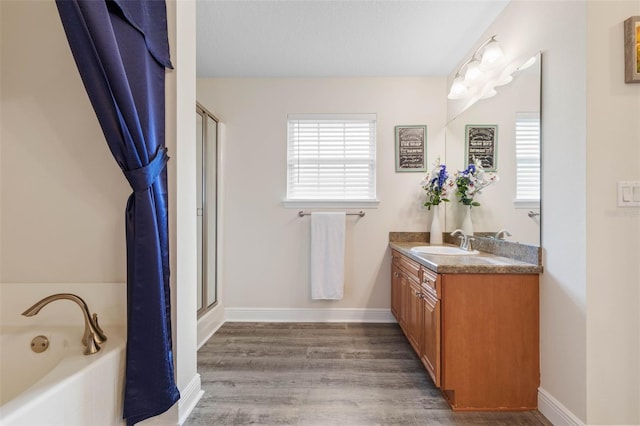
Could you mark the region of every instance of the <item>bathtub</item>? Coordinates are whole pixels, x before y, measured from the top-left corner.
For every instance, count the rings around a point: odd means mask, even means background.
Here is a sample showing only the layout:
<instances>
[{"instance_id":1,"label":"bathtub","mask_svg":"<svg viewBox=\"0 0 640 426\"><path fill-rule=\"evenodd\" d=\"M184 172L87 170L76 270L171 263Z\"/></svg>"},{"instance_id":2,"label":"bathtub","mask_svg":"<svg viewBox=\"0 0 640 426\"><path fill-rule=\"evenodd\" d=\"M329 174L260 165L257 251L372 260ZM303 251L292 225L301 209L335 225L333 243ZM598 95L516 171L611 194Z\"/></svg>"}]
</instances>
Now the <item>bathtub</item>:
<instances>
[{"instance_id":1,"label":"bathtub","mask_svg":"<svg viewBox=\"0 0 640 426\"><path fill-rule=\"evenodd\" d=\"M31 328L1 327L0 335L0 422L3 426L18 425L125 425L122 419L122 408L125 349L124 330L117 328L105 328L108 339L102 346L101 351L93 355L84 355L81 340L83 332L81 327L35 327ZM34 353L30 347L32 339L40 334L49 340L49 348L41 353Z\"/></svg>"}]
</instances>

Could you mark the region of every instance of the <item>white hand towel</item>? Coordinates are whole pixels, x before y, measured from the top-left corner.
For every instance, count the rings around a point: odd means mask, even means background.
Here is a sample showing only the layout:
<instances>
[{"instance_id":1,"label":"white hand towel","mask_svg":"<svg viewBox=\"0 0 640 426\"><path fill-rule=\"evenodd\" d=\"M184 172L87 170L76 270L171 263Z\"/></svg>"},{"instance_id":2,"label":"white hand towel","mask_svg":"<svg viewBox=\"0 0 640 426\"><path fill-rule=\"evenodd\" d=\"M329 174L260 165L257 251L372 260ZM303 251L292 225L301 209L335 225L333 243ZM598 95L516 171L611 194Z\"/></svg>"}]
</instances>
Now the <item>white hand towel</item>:
<instances>
[{"instance_id":1,"label":"white hand towel","mask_svg":"<svg viewBox=\"0 0 640 426\"><path fill-rule=\"evenodd\" d=\"M311 217L311 279L312 299L329 299L338 300L343 298L344 276L345 241L345 212L312 212Z\"/></svg>"}]
</instances>

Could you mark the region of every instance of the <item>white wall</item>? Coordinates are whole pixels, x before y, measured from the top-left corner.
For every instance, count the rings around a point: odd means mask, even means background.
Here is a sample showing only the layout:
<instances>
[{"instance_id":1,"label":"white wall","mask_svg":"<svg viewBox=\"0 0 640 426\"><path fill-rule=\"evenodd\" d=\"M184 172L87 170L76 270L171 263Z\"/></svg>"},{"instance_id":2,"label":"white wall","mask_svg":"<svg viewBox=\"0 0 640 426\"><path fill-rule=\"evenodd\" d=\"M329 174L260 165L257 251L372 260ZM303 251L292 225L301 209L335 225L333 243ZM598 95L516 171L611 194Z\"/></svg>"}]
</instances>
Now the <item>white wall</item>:
<instances>
[{"instance_id":1,"label":"white wall","mask_svg":"<svg viewBox=\"0 0 640 426\"><path fill-rule=\"evenodd\" d=\"M623 21L629 17L640 14L640 2L633 1L588 2L587 17L588 26L587 85L588 101L587 116L587 284L587 416L589 424L640 424L640 294L640 208L620 208L616 206L617 180L640 180L640 84L624 84Z\"/></svg>"},{"instance_id":2,"label":"white wall","mask_svg":"<svg viewBox=\"0 0 640 426\"><path fill-rule=\"evenodd\" d=\"M202 395L200 376L197 372L196 265L196 221L195 142L196 138L195 123L195 2L167 0L168 37L171 49L171 58L174 69L166 73L166 143L171 160L168 164L170 256L171 280L172 326L176 383L181 395L180 401L161 415L143 421L139 425L174 425L183 423Z\"/></svg>"},{"instance_id":3,"label":"white wall","mask_svg":"<svg viewBox=\"0 0 640 426\"><path fill-rule=\"evenodd\" d=\"M83 298L93 312L97 312L108 335L109 325L124 325L126 316L124 207L131 190L109 151L72 57L54 1L27 2L1 1L1 7L0 141L0 323L16 325L38 323L82 325L81 313L64 301L52 305L33 318L22 317L19 313L41 298L55 293L72 292Z\"/></svg>"},{"instance_id":4,"label":"white wall","mask_svg":"<svg viewBox=\"0 0 640 426\"><path fill-rule=\"evenodd\" d=\"M220 118L226 125L224 173L226 193L223 199L225 204L224 241L224 283L227 308L234 308L295 310L320 308L363 309L389 309L390 298L389 291L390 262L388 248L388 231L427 231L431 216L422 207L422 194L419 185L423 173L395 173L394 158L394 125L424 124L428 126L428 167L443 151L446 98L445 78L423 78L240 79L199 79L197 86L198 100ZM309 217L298 218L298 209L284 208L282 204L286 191L286 114L296 112L340 112L377 113L377 177L379 208L366 210L366 217L347 217L345 298L340 302L311 301L309 285Z\"/></svg>"},{"instance_id":5,"label":"white wall","mask_svg":"<svg viewBox=\"0 0 640 426\"><path fill-rule=\"evenodd\" d=\"M196 182L195 166L196 162L195 95L195 29L196 7L195 2L175 1L167 1L169 39L174 70L167 74L167 147L174 160L169 163L170 188L169 203L172 278L171 283L176 379L181 396L178 406L178 423L183 422L202 395L200 376L197 372L197 306L196 283L197 279ZM169 413L159 417L170 419Z\"/></svg>"},{"instance_id":6,"label":"white wall","mask_svg":"<svg viewBox=\"0 0 640 426\"><path fill-rule=\"evenodd\" d=\"M541 392L540 409L554 424L587 421L586 347L587 283L586 273L587 215L586 203L587 187L586 153L587 149L586 84L587 22L585 1L559 1L547 2L518 1L510 3L478 43L496 33L507 56L529 55L538 50L543 51L542 68L542 237L544 272L541 276L540 300L541 306ZM610 393L617 395L618 389L607 388ZM449 112L455 114L455 105Z\"/></svg>"},{"instance_id":7,"label":"white wall","mask_svg":"<svg viewBox=\"0 0 640 426\"><path fill-rule=\"evenodd\" d=\"M28 283L103 282L124 282L126 273L124 244L125 240L124 207L130 192L129 185L111 156L73 60L54 1L27 2L2 0L1 88L0 200L2 204L0 251L0 281Z\"/></svg>"}]
</instances>

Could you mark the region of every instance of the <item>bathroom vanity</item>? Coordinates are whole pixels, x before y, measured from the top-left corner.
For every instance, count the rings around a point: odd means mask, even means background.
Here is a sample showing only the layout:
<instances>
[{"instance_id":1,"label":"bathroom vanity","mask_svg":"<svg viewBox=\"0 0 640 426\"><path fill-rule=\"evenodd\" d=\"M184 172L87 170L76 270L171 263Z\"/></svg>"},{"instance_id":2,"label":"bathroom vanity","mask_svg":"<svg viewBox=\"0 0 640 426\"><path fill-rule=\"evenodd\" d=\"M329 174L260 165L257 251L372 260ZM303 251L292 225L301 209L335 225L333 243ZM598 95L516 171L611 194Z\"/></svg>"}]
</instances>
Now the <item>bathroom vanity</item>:
<instances>
[{"instance_id":1,"label":"bathroom vanity","mask_svg":"<svg viewBox=\"0 0 640 426\"><path fill-rule=\"evenodd\" d=\"M540 265L486 253L458 256L417 254L410 249L425 242L392 242L391 310L436 386L440 388L453 410L529 410L537 408L537 391L539 384L539 282Z\"/></svg>"}]
</instances>

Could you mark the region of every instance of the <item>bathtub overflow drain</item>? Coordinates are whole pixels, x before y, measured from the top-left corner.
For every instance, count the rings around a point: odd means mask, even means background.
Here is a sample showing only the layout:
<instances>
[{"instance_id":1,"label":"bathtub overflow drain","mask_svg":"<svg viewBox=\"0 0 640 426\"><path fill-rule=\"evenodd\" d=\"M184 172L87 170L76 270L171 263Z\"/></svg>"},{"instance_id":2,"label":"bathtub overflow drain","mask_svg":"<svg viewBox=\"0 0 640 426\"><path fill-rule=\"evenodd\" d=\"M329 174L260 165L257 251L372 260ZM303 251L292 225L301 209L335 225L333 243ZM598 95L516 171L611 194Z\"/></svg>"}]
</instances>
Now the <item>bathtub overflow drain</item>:
<instances>
[{"instance_id":1,"label":"bathtub overflow drain","mask_svg":"<svg viewBox=\"0 0 640 426\"><path fill-rule=\"evenodd\" d=\"M42 335L39 335L32 339L31 344L31 348L33 352L37 353L41 353L45 351L46 351L49 346L49 342L48 338Z\"/></svg>"}]
</instances>

